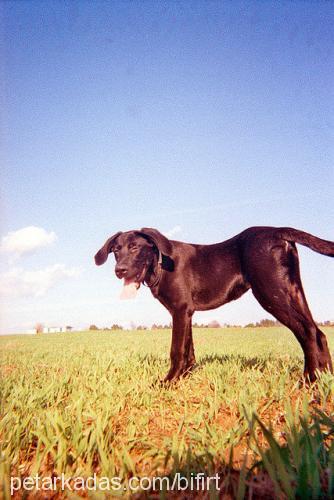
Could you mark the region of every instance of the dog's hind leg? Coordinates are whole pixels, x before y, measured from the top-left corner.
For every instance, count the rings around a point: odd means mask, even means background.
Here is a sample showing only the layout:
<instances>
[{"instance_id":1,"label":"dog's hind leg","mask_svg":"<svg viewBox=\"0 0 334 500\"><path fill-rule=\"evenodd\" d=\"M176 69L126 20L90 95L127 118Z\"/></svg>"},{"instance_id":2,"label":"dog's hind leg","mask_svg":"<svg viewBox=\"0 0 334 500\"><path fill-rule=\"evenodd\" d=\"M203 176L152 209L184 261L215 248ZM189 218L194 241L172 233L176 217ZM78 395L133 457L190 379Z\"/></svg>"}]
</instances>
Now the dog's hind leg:
<instances>
[{"instance_id":1,"label":"dog's hind leg","mask_svg":"<svg viewBox=\"0 0 334 500\"><path fill-rule=\"evenodd\" d=\"M316 325L309 309L302 286L300 275L297 249L293 243L282 241L275 246L270 247L255 258L247 262L247 276L254 295L263 307L294 333L303 350L305 363L304 372L304 377L312 382L316 380L316 370L333 370L332 363L325 335Z\"/></svg>"},{"instance_id":2,"label":"dog's hind leg","mask_svg":"<svg viewBox=\"0 0 334 500\"><path fill-rule=\"evenodd\" d=\"M327 340L325 334L317 327L316 337L317 341L319 356L319 367L320 371L328 369L333 373L333 369L331 357L329 352Z\"/></svg>"}]
</instances>

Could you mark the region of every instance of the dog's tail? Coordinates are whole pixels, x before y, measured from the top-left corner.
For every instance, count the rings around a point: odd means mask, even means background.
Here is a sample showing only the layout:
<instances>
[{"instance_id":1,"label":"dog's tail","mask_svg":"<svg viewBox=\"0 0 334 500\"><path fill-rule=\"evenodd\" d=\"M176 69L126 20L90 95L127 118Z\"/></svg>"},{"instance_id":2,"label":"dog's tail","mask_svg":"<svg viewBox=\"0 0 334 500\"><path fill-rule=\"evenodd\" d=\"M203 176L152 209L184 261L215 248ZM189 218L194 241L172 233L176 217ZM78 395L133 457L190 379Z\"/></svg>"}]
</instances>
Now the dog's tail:
<instances>
[{"instance_id":1,"label":"dog's tail","mask_svg":"<svg viewBox=\"0 0 334 500\"><path fill-rule=\"evenodd\" d=\"M279 231L280 237L285 240L297 243L308 247L314 251L324 255L334 257L334 242L322 239L303 231L292 228L281 228Z\"/></svg>"}]
</instances>

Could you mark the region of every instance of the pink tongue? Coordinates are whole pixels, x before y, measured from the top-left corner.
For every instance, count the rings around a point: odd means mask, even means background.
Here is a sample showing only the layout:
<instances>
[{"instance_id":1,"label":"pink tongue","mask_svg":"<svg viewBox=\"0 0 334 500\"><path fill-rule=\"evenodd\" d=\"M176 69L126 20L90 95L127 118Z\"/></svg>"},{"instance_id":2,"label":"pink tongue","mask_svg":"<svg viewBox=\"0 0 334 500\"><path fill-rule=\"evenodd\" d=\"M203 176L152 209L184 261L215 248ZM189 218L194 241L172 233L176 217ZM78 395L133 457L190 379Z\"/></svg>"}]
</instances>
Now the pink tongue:
<instances>
[{"instance_id":1,"label":"pink tongue","mask_svg":"<svg viewBox=\"0 0 334 500\"><path fill-rule=\"evenodd\" d=\"M124 280L124 285L121 292L120 297L120 299L126 300L127 299L131 299L135 298L136 295L139 288L139 284L135 282L129 282L126 280Z\"/></svg>"}]
</instances>

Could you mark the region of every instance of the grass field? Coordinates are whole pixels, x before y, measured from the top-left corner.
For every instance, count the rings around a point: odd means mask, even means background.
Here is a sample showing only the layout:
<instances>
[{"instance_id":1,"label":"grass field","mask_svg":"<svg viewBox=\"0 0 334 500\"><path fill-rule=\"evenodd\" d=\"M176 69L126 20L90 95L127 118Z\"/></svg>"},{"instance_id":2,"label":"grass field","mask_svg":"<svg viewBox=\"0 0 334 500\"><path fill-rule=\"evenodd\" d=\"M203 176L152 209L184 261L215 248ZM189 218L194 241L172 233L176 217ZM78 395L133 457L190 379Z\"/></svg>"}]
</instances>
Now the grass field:
<instances>
[{"instance_id":1,"label":"grass field","mask_svg":"<svg viewBox=\"0 0 334 500\"><path fill-rule=\"evenodd\" d=\"M300 385L303 365L301 351L292 333L283 328L194 329L194 338L198 367L189 377L170 387L161 386L158 382L166 374L169 364L170 331L105 331L29 336L20 335L0 337L0 365L1 383L0 432L1 452L0 461L1 489L4 499L10 495L10 476L23 478L37 473L43 477L64 473L66 477L87 477L92 475L121 478L122 488L109 494L104 492L59 493L57 498L78 498L74 495L104 498L130 494L129 481L131 477L175 476L178 471L186 477L202 472L211 475L218 472L221 490L227 498L260 497L274 494L286 498L294 498L296 491L308 498L330 498L333 491L334 450L332 437L334 429L333 411L334 376L324 373L316 387L307 388ZM334 350L334 328L325 328L332 354ZM211 489L209 493L198 492L198 496L217 498L217 492ZM250 472L251 465L260 461L259 466ZM22 492L16 492L16 498L22 498ZM170 491L166 498L174 498ZM156 495L164 498L165 492Z\"/></svg>"}]
</instances>

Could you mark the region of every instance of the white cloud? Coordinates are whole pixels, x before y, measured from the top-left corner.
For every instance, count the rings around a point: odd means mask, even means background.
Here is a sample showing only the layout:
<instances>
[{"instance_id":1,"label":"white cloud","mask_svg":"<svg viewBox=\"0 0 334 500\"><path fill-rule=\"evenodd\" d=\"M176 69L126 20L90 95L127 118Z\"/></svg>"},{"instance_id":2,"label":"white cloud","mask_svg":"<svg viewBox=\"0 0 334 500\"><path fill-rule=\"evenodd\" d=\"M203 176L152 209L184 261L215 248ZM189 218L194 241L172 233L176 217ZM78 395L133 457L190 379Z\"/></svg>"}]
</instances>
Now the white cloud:
<instances>
[{"instance_id":1,"label":"white cloud","mask_svg":"<svg viewBox=\"0 0 334 500\"><path fill-rule=\"evenodd\" d=\"M175 226L169 230L165 232L164 233L166 237L171 238L182 231L182 229L180 225L177 225Z\"/></svg>"},{"instance_id":2,"label":"white cloud","mask_svg":"<svg viewBox=\"0 0 334 500\"><path fill-rule=\"evenodd\" d=\"M32 297L38 297L46 294L46 292L57 284L65 279L78 276L82 271L78 268L66 268L66 266L62 264L55 264L55 265L47 267L43 269L32 271L26 271L21 268L13 268L6 272L0 275L0 295L7 297L17 297L21 296Z\"/></svg>"},{"instance_id":3,"label":"white cloud","mask_svg":"<svg viewBox=\"0 0 334 500\"><path fill-rule=\"evenodd\" d=\"M47 232L44 228L33 226L28 226L16 231L12 231L2 238L0 248L3 253L10 254L11 258L17 258L25 254L36 252L40 248L45 247L53 243L58 238L54 232Z\"/></svg>"}]
</instances>

